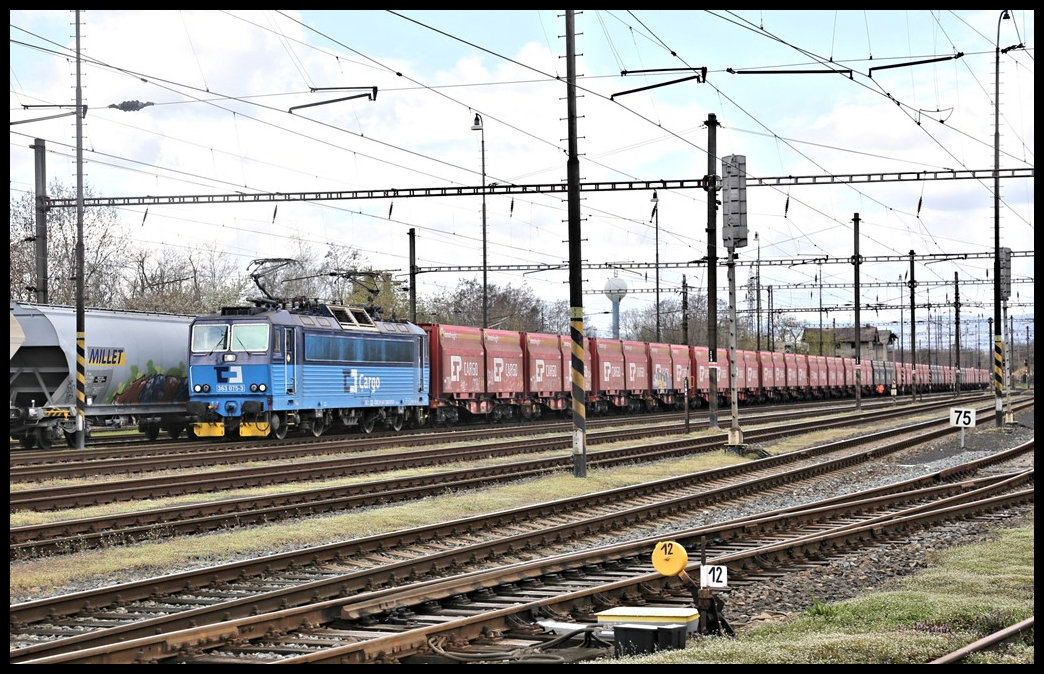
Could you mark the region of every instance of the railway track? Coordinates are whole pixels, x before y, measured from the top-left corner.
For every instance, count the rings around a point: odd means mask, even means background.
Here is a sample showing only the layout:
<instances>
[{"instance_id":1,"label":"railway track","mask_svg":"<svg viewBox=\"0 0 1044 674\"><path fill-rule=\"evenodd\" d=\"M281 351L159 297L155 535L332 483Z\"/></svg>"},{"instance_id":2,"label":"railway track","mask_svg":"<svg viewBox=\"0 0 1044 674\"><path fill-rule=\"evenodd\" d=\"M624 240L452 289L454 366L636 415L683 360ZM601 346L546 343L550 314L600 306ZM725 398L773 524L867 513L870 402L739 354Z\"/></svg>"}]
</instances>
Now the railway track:
<instances>
[{"instance_id":1,"label":"railway track","mask_svg":"<svg viewBox=\"0 0 1044 674\"><path fill-rule=\"evenodd\" d=\"M567 420L416 429L367 435L353 434L330 434L317 438L308 434L279 441L274 439L228 442L199 441L123 442L112 445L93 444L83 449L25 450L11 444L9 455L9 473L14 478L36 480L117 472L156 470L168 467L180 469L250 460L274 460L353 451L371 451L404 445L425 446L458 441L471 441L572 431L572 422ZM796 403L741 408L744 421L786 418L807 413L826 414L830 410L845 412L852 410L854 402L849 399L814 403ZM670 425L684 421L685 414L680 411L626 416L594 417L587 420L588 429L592 430L631 425ZM908 399L870 399L862 402L866 410L911 403ZM691 428L697 429L709 427L706 412L690 412ZM921 402L952 401L952 395L934 394L925 396ZM961 399L962 403L983 400L989 397L977 392L968 392Z\"/></svg>"},{"instance_id":2,"label":"railway track","mask_svg":"<svg viewBox=\"0 0 1044 674\"><path fill-rule=\"evenodd\" d=\"M165 631L232 619L249 611L276 611L308 601L322 601L473 565L477 560L496 565L513 555L536 554L550 543L547 536L556 536L567 545L577 545L582 531L602 532L633 528L641 521L661 527L672 518L682 518L710 498L717 504L751 497L766 489L793 488L794 484L883 456L913 442L908 438L887 449L880 437L873 438L874 449L846 450L828 446L748 463L748 475L732 474L726 469L549 504L541 508L527 509L310 549L82 593L12 606L12 662L38 657L54 649L87 648L101 640L127 641L142 638L158 629ZM927 478L921 487L980 469L986 463L955 468ZM521 538L528 536L536 552L528 554ZM122 621L123 625L98 631L96 627ZM566 514L575 514L580 523L562 520ZM368 558L373 566L368 570L357 567ZM792 464L786 472L780 466Z\"/></svg>"},{"instance_id":3,"label":"railway track","mask_svg":"<svg viewBox=\"0 0 1044 674\"><path fill-rule=\"evenodd\" d=\"M441 473L423 478L413 477L307 490L262 497L251 497L165 508L11 528L11 557L21 558L44 553L51 554L202 532L231 527L274 522L282 519L333 512L431 496L449 490L467 489L541 474L568 467L569 461L565 458L532 460ZM466 460L477 455L484 459L496 454L568 448L569 438L563 438L553 447L548 447L545 440L516 442L458 450L452 455L411 452L398 453L391 459L356 458L351 464L356 471L381 470L381 466L418 465L420 455L425 462ZM642 460L651 460L701 451L711 451L724 446L724 437L662 442L630 448L590 453L592 465L606 466ZM801 424L747 432L750 440L766 440L800 430ZM922 424L920 428L935 426L947 431L944 420ZM631 435L649 434L650 429L627 431ZM607 431L605 441L616 441L618 437ZM827 422L811 422L821 429ZM850 418L833 423L851 424Z\"/></svg>"},{"instance_id":4,"label":"railway track","mask_svg":"<svg viewBox=\"0 0 1044 674\"><path fill-rule=\"evenodd\" d=\"M953 664L958 663L975 653L984 652L1013 639L1021 637L1034 628L1034 617L1030 617L1015 624L989 635L953 652L931 661L929 664Z\"/></svg>"},{"instance_id":5,"label":"railway track","mask_svg":"<svg viewBox=\"0 0 1044 674\"><path fill-rule=\"evenodd\" d=\"M544 547L555 543L566 551L515 562L510 545L484 568L456 572L452 565L441 572L399 569L399 581L371 585L367 592L346 587L333 599L311 598L294 607L261 610L261 614L206 623L196 617L193 626L171 632L172 624L142 623L133 629L158 631L148 635L110 629L53 643L12 650L12 661L40 664L77 663L184 663L191 664L252 663L377 663L431 661L496 661L539 652L543 645L560 640L549 633L551 623L576 625L575 635L592 633L599 610L621 605L693 606L679 580L653 573L648 553L667 532L606 546L591 545L595 539L579 538L575 531L565 530L545 535ZM992 517L992 513L1033 503L1032 470L987 478L944 483L946 478L976 470L978 466L961 466L936 476L936 485L893 485L891 489L860 492L789 510L669 532L670 539L701 552L705 563L729 566L731 587L798 565L814 565L842 553L874 546L917 530L957 519ZM593 648L585 655L592 658L606 649ZM698 565L690 563L688 573L698 575ZM429 564L422 556L415 564Z\"/></svg>"}]
</instances>

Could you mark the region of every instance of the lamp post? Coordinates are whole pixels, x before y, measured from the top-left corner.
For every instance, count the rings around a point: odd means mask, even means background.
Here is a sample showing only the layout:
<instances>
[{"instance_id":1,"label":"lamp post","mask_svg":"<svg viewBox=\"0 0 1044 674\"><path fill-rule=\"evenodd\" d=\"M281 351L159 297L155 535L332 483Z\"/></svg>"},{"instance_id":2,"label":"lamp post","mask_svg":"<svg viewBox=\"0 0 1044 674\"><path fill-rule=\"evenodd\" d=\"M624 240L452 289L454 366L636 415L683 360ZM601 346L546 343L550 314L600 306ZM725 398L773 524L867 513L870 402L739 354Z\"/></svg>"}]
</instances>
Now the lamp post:
<instances>
[{"instance_id":1,"label":"lamp post","mask_svg":"<svg viewBox=\"0 0 1044 674\"><path fill-rule=\"evenodd\" d=\"M976 367L981 369L981 357L982 353L981 346L981 327L982 315L980 314L976 322L976 350L977 358Z\"/></svg>"},{"instance_id":2,"label":"lamp post","mask_svg":"<svg viewBox=\"0 0 1044 674\"><path fill-rule=\"evenodd\" d=\"M1025 358L1025 372L1024 381L1028 390L1030 386L1030 372L1029 368L1030 342L1030 327L1027 323L1026 327Z\"/></svg>"},{"instance_id":3,"label":"lamp post","mask_svg":"<svg viewBox=\"0 0 1044 674\"><path fill-rule=\"evenodd\" d=\"M931 310L932 306L930 300L930 288L926 291L927 301L927 345L926 362L929 366L929 383L931 383L931 363L932 365L931 356L932 343L931 334Z\"/></svg>"},{"instance_id":4,"label":"lamp post","mask_svg":"<svg viewBox=\"0 0 1044 674\"><path fill-rule=\"evenodd\" d=\"M482 249L483 299L482 328L488 327L488 302L487 279L487 258L486 213L485 180L486 182L485 157L484 128L482 117L476 112L471 130L480 130L481 138L482 187Z\"/></svg>"},{"instance_id":5,"label":"lamp post","mask_svg":"<svg viewBox=\"0 0 1044 674\"><path fill-rule=\"evenodd\" d=\"M1002 395L1003 381L1003 344L1001 335L1003 324L1001 320L1001 275L999 212L999 77L1000 48L999 46L1001 21L1010 18L1008 10L1002 10L998 20L995 56L995 123L994 146L995 169L994 174L994 238L995 248L994 271L994 311L993 324L995 332L994 337L994 369L993 373L995 397L995 426L1000 429L1003 425Z\"/></svg>"},{"instance_id":6,"label":"lamp post","mask_svg":"<svg viewBox=\"0 0 1044 674\"><path fill-rule=\"evenodd\" d=\"M819 283L819 332L820 336L819 343L819 355L822 356L823 354L822 342L823 328L822 299L822 265L821 262L818 266L818 270L817 279Z\"/></svg>"},{"instance_id":7,"label":"lamp post","mask_svg":"<svg viewBox=\"0 0 1044 674\"><path fill-rule=\"evenodd\" d=\"M903 293L900 286L900 322L899 345L899 359L900 367L898 371L900 373L904 372L905 356L903 346L904 317L903 310L904 312ZM898 280L901 285L904 278L900 276ZM905 382L899 381L900 388Z\"/></svg>"},{"instance_id":8,"label":"lamp post","mask_svg":"<svg viewBox=\"0 0 1044 674\"><path fill-rule=\"evenodd\" d=\"M761 318L760 314L761 310L760 277L760 246L759 233L755 232L754 238L758 242L757 261L755 276L756 302L756 349L761 352ZM819 338L822 340L822 333Z\"/></svg>"},{"instance_id":9,"label":"lamp post","mask_svg":"<svg viewBox=\"0 0 1044 674\"><path fill-rule=\"evenodd\" d=\"M656 329L655 334L657 343L661 338L660 298L659 261L659 251L658 242L659 238L658 213L658 199L657 192L654 190L651 200L653 207L652 213L655 224L655 290L656 312Z\"/></svg>"}]
</instances>

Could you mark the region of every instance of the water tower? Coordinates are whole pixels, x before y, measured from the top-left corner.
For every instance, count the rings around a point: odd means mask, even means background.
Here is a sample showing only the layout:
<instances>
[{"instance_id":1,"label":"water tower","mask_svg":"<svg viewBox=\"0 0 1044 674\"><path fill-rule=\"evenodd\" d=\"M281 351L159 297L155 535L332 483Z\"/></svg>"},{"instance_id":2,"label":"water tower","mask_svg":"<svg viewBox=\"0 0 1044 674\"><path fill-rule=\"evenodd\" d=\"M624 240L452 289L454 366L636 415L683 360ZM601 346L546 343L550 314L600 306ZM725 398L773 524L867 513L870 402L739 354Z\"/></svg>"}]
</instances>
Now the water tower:
<instances>
[{"instance_id":1,"label":"water tower","mask_svg":"<svg viewBox=\"0 0 1044 674\"><path fill-rule=\"evenodd\" d=\"M616 277L608 279L603 292L609 298L612 303L612 330L614 339L619 339L619 306L620 302L627 293L627 286L623 279Z\"/></svg>"}]
</instances>

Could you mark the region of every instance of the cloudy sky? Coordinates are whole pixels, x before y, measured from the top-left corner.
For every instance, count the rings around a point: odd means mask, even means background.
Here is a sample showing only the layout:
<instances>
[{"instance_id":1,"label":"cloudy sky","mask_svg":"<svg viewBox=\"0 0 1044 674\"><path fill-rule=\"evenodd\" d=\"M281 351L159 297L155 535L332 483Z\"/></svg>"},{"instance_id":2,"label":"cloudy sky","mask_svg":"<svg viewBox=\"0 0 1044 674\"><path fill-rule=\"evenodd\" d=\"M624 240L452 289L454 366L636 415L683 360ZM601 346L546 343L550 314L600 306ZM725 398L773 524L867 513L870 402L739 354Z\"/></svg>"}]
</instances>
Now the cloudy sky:
<instances>
[{"instance_id":1,"label":"cloudy sky","mask_svg":"<svg viewBox=\"0 0 1044 674\"><path fill-rule=\"evenodd\" d=\"M737 250L740 292L760 260L762 287L773 286L772 305L816 326L822 272L822 307L852 305L855 214L859 214L859 255L882 260L861 264L861 302L894 308L861 313L863 322L899 329L901 299L909 321L909 290L872 284L897 283L910 268L906 255L972 254L971 259L916 261L917 299L952 320L953 277L959 274L965 344L985 339L993 298L995 112L999 112L1000 168L1018 175L1000 180L1000 245L1014 250L1011 301L1018 342L1033 311L1033 178L1035 13L1017 9L1004 21L999 10L707 11L585 10L576 14L577 135L581 182L696 181L708 173L708 115L718 118L715 167L724 155L744 155L747 163L749 246ZM258 257L285 257L293 239L354 246L372 267L408 273L408 230L416 230L418 267L420 295L454 287L461 275L441 268L482 265L482 199L473 190L485 181L502 185L565 185L568 158L566 26L564 10L450 11L91 11L80 12L85 183L102 197L293 193L423 188L472 188L464 195L198 205L128 206L119 210L137 245L181 249L212 240L244 267ZM699 188L659 189L657 219L647 190L582 191L582 258L598 268L584 271L584 306L593 325L608 332L610 303L601 291L615 274L628 284L622 310L654 306L655 271L611 267L660 260L660 297L678 298L683 283L706 290L706 267L707 243L707 193ZM71 9L10 12L11 199L33 190L33 138L48 142L47 176L76 185L76 127L73 116L42 121L57 110L25 107L76 103L76 15ZM568 271L526 271L525 266L559 266L569 261L566 194L529 192L486 196L487 259L490 283L530 287L545 300L569 300ZM852 325L851 309L824 313L826 324ZM1024 45L1000 55L1000 107L994 105L998 46ZM154 104L134 113L108 106L135 100ZM725 266L717 273L719 300L728 298ZM950 170L966 179L915 180L913 175L943 176ZM719 210L717 255L723 259ZM485 131L471 130L476 113Z\"/></svg>"}]
</instances>

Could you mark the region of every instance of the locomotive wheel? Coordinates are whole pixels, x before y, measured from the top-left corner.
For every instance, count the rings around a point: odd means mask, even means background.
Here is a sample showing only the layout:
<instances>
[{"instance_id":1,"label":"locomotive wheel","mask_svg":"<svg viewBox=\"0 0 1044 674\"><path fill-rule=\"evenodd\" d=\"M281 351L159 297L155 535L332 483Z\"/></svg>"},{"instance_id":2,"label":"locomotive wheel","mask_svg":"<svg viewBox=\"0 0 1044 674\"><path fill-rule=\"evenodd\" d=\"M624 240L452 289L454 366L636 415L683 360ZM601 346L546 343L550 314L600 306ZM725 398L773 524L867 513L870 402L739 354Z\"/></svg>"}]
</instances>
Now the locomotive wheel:
<instances>
[{"instance_id":1,"label":"locomotive wheel","mask_svg":"<svg viewBox=\"0 0 1044 674\"><path fill-rule=\"evenodd\" d=\"M369 434L373 432L377 416L370 412L365 412L359 424L360 430L365 434Z\"/></svg>"},{"instance_id":2,"label":"locomotive wheel","mask_svg":"<svg viewBox=\"0 0 1044 674\"><path fill-rule=\"evenodd\" d=\"M320 437L324 432L326 427L325 418L320 414L313 418L311 427L311 431L314 437Z\"/></svg>"},{"instance_id":3,"label":"locomotive wheel","mask_svg":"<svg viewBox=\"0 0 1044 674\"><path fill-rule=\"evenodd\" d=\"M271 432L274 438L281 440L285 439L288 429L286 421L277 414L272 414L270 420Z\"/></svg>"},{"instance_id":4,"label":"locomotive wheel","mask_svg":"<svg viewBox=\"0 0 1044 674\"><path fill-rule=\"evenodd\" d=\"M400 414L394 414L391 418L390 423L390 427L393 431L398 432L402 430L404 423L404 415Z\"/></svg>"}]
</instances>

